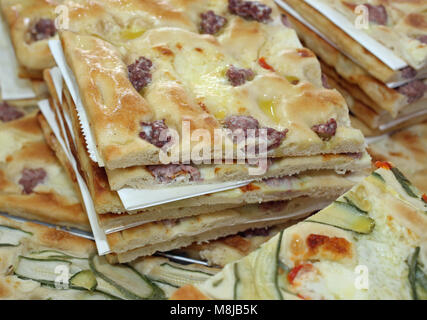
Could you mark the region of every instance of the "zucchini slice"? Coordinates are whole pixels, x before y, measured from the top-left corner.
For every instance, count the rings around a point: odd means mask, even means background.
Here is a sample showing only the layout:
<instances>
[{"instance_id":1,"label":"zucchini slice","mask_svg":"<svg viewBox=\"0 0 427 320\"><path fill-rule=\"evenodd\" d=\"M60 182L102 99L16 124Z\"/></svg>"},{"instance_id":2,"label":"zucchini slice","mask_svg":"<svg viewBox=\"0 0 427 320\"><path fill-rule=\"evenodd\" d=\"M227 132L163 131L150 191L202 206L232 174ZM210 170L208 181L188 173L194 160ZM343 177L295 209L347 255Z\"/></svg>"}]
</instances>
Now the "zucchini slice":
<instances>
[{"instance_id":1,"label":"zucchini slice","mask_svg":"<svg viewBox=\"0 0 427 320\"><path fill-rule=\"evenodd\" d=\"M418 197L414 192L411 187L412 185L410 181L406 178L402 172L395 167L394 167L390 169L394 175L396 179L400 184L407 194L411 197L416 198Z\"/></svg>"},{"instance_id":2,"label":"zucchini slice","mask_svg":"<svg viewBox=\"0 0 427 320\"><path fill-rule=\"evenodd\" d=\"M33 235L31 232L24 231L20 229L8 226L2 225L0 225L0 247L9 246L18 246L23 238L27 238Z\"/></svg>"},{"instance_id":3,"label":"zucchini slice","mask_svg":"<svg viewBox=\"0 0 427 320\"><path fill-rule=\"evenodd\" d=\"M238 263L234 263L233 267L233 271L235 282L234 281L233 292L233 300L238 300L239 295L238 295L240 280L239 267L238 269L239 264Z\"/></svg>"},{"instance_id":4,"label":"zucchini slice","mask_svg":"<svg viewBox=\"0 0 427 320\"><path fill-rule=\"evenodd\" d=\"M193 269L183 266L168 262L164 262L150 270L150 276L153 280L163 282L172 286L176 287L180 287L187 284L198 284L203 282L215 274L213 273L209 273L201 270L197 270Z\"/></svg>"},{"instance_id":5,"label":"zucchini slice","mask_svg":"<svg viewBox=\"0 0 427 320\"><path fill-rule=\"evenodd\" d=\"M89 291L94 291L97 286L97 282L96 278L94 274L91 270L83 270L73 275L70 279L70 285L74 288L81 288L85 289Z\"/></svg>"},{"instance_id":6,"label":"zucchini slice","mask_svg":"<svg viewBox=\"0 0 427 320\"><path fill-rule=\"evenodd\" d=\"M411 293L414 300L427 300L427 275L423 271L418 263L418 258L420 250L420 247L416 247L413 254L408 258L408 265L409 269L408 278L411 288Z\"/></svg>"},{"instance_id":7,"label":"zucchini slice","mask_svg":"<svg viewBox=\"0 0 427 320\"><path fill-rule=\"evenodd\" d=\"M343 202L335 201L332 205L319 212L306 220L306 221L311 222L315 222L329 225L337 227L346 230L351 231L362 234L369 234L374 229L375 225L375 221L371 218L365 214L361 213L348 203Z\"/></svg>"},{"instance_id":8,"label":"zucchini slice","mask_svg":"<svg viewBox=\"0 0 427 320\"><path fill-rule=\"evenodd\" d=\"M164 292L147 277L141 274L133 268L127 265L110 265L104 257L94 255L89 260L89 264L91 269L95 275L116 288L120 293L120 294L128 299L159 299L164 298Z\"/></svg>"},{"instance_id":9,"label":"zucchini slice","mask_svg":"<svg viewBox=\"0 0 427 320\"><path fill-rule=\"evenodd\" d=\"M62 260L50 259L38 259L20 256L17 264L14 271L15 275L23 279L28 279L33 280L45 285L53 286L55 285L55 281L60 275L61 269L57 269L58 266L65 266L70 269L71 262L66 261Z\"/></svg>"}]
</instances>

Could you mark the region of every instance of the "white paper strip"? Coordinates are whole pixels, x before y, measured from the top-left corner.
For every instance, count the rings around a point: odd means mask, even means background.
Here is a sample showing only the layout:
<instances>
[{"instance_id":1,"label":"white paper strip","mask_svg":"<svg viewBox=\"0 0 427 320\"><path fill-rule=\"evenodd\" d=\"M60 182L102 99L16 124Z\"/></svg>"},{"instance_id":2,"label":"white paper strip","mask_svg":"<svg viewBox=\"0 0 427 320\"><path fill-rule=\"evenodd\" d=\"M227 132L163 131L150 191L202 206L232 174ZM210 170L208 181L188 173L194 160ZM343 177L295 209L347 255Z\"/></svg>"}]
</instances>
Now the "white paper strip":
<instances>
[{"instance_id":1,"label":"white paper strip","mask_svg":"<svg viewBox=\"0 0 427 320\"><path fill-rule=\"evenodd\" d=\"M56 120L54 112L51 109L48 100L43 100L38 103L40 109L49 124L68 159L71 164L76 176L77 180L82 196L84 204L89 220L95 240L99 255L104 255L110 252L110 248L106 238L106 236L99 223L89 191L85 182L79 173L76 161L69 148L69 144L65 142L62 138L58 124Z\"/></svg>"},{"instance_id":2,"label":"white paper strip","mask_svg":"<svg viewBox=\"0 0 427 320\"><path fill-rule=\"evenodd\" d=\"M92 160L97 163L101 167L105 167L102 159L98 152L95 140L91 130L89 120L80 97L78 86L72 72L67 64L61 44L60 40L49 40L49 47L57 65L59 68L74 102L76 106L76 108L80 122L83 135L85 138L89 155Z\"/></svg>"},{"instance_id":3,"label":"white paper strip","mask_svg":"<svg viewBox=\"0 0 427 320\"><path fill-rule=\"evenodd\" d=\"M161 189L139 189L125 188L118 191L119 196L123 204L127 210L136 210L171 202L194 197L217 192L228 190L247 185L249 183L254 180L247 180L245 181L234 181L217 184L194 185L174 187L170 187Z\"/></svg>"},{"instance_id":4,"label":"white paper strip","mask_svg":"<svg viewBox=\"0 0 427 320\"><path fill-rule=\"evenodd\" d=\"M318 0L303 0L317 10L345 32L389 67L394 70L398 70L406 67L409 65L391 50L380 43L362 30L356 28L356 27L347 17L328 5Z\"/></svg>"},{"instance_id":5,"label":"white paper strip","mask_svg":"<svg viewBox=\"0 0 427 320\"><path fill-rule=\"evenodd\" d=\"M26 79L19 79L17 72L19 68L16 59L13 47L8 34L5 22L0 13L0 66L1 64L0 80L1 96L3 100L14 100L35 98L36 96L32 88L31 81Z\"/></svg>"},{"instance_id":6,"label":"white paper strip","mask_svg":"<svg viewBox=\"0 0 427 320\"><path fill-rule=\"evenodd\" d=\"M406 115L391 121L385 124L380 125L379 128L382 132L391 128L414 118L427 115L427 107L426 109L420 110L416 112Z\"/></svg>"}]
</instances>

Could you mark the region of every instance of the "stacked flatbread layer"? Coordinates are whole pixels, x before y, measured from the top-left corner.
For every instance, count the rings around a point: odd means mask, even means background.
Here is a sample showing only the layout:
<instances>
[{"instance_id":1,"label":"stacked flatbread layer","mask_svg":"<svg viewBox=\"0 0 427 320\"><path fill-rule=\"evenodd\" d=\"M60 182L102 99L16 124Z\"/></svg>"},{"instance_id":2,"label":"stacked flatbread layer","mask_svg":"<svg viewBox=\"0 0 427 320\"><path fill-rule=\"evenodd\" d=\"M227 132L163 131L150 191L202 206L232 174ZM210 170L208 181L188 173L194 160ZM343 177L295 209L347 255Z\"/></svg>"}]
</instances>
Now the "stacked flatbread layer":
<instances>
[{"instance_id":1,"label":"stacked flatbread layer","mask_svg":"<svg viewBox=\"0 0 427 320\"><path fill-rule=\"evenodd\" d=\"M420 3L409 4L403 4L391 2L384 3L379 1L365 5L369 8L369 15L370 19L368 33L372 36L383 32L390 35L378 40L385 46L396 50L398 55L409 65L398 74L389 68L325 16L304 1L283 1L297 12L305 20L303 22L288 11L284 10L288 22L297 32L304 45L314 51L321 61L324 74L330 86L341 92L346 99L351 113L361 121L360 128L367 127L364 133L370 135L380 134L421 121L427 118L427 80L423 72L427 60L427 30L425 26L427 20L425 12L420 11ZM345 13L351 22L356 18L350 14L357 5L363 5L363 2L339 1L325 1L332 8ZM375 20L381 10L382 21ZM392 37L398 37L402 41L396 42Z\"/></svg>"},{"instance_id":2,"label":"stacked flatbread layer","mask_svg":"<svg viewBox=\"0 0 427 320\"><path fill-rule=\"evenodd\" d=\"M128 262L140 256L173 249L255 228L262 228L288 221L321 208L354 185L370 162L362 133L352 128L345 99L337 91L323 88L320 64L313 53L301 45L294 30L284 24L274 2L209 1L125 1L126 5L109 0L81 1L4 1L2 7L19 62L29 75L39 77L43 74L52 97L51 106L61 133L61 138L67 141L89 190L98 219L107 236L111 250L110 261ZM118 194L125 188L166 190L171 187L221 183L240 180L253 180L246 186L136 210L127 210ZM80 103L65 84L59 93L49 70L42 70L54 66L54 61L48 50L48 39L60 38L67 63L75 80L83 108L77 112ZM237 154L248 147L249 141L262 135L263 130L267 134L255 149L264 144L267 151L263 174L254 176L250 171L263 160L253 164L249 158L239 164ZM76 178L67 156L45 119L40 116L39 120L47 141L74 182ZM219 157L220 164L184 163L183 155L203 149L204 155ZM161 157L171 141L178 150L179 163L163 164ZM65 27L54 23L54 10L60 5L67 9L69 25ZM185 122L192 132L208 133L209 139L185 142ZM219 154L211 145L218 130L221 138ZM162 131L177 132L177 137L160 139ZM240 131L247 140L242 147L235 131ZM87 116L87 123L81 122L82 112ZM224 153L231 146L231 155Z\"/></svg>"}]
</instances>

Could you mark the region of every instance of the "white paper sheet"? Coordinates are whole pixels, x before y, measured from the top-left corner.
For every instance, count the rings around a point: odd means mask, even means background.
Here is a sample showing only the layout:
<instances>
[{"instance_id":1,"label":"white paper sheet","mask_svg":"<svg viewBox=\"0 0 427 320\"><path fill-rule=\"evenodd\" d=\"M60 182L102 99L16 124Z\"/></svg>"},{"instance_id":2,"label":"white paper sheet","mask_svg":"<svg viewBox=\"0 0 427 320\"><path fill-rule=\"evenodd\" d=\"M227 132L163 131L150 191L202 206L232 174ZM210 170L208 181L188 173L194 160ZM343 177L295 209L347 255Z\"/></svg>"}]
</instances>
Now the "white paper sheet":
<instances>
[{"instance_id":1,"label":"white paper sheet","mask_svg":"<svg viewBox=\"0 0 427 320\"><path fill-rule=\"evenodd\" d=\"M36 98L36 95L33 90L30 80L19 78L17 73L18 67L13 47L8 34L5 22L0 13L0 63L1 67L0 78L0 82L1 96L3 100L14 100Z\"/></svg>"},{"instance_id":2,"label":"white paper sheet","mask_svg":"<svg viewBox=\"0 0 427 320\"><path fill-rule=\"evenodd\" d=\"M398 70L407 67L408 65L403 59L398 56L391 50L380 43L362 30L356 28L354 24L345 16L333 8L322 2L315 0L303 0L317 10L345 32L389 67L394 70Z\"/></svg>"},{"instance_id":3,"label":"white paper sheet","mask_svg":"<svg viewBox=\"0 0 427 320\"><path fill-rule=\"evenodd\" d=\"M235 181L216 184L192 185L187 186L171 187L160 189L139 189L125 188L118 191L119 196L123 204L127 210L134 210L146 208L162 204L212 193L228 190L247 185L249 183L254 180L247 180L245 181Z\"/></svg>"},{"instance_id":4,"label":"white paper sheet","mask_svg":"<svg viewBox=\"0 0 427 320\"><path fill-rule=\"evenodd\" d=\"M40 109L53 131L57 139L64 151L68 159L71 164L76 176L79 187L80 188L84 204L89 220L96 244L99 255L104 255L110 252L110 248L106 238L106 236L99 223L92 199L86 184L84 180L79 173L76 161L69 148L69 144L62 139L59 127L55 117L55 113L51 109L48 100L43 100L38 103Z\"/></svg>"},{"instance_id":5,"label":"white paper sheet","mask_svg":"<svg viewBox=\"0 0 427 320\"><path fill-rule=\"evenodd\" d=\"M68 66L62 48L60 40L49 40L49 47L57 65L59 68L74 102L76 106L77 111L80 122L83 135L85 138L89 155L92 160L97 163L100 167L104 167L103 161L98 151L96 146L96 142L92 133L87 115L80 97L79 92L78 86L72 72Z\"/></svg>"},{"instance_id":6,"label":"white paper sheet","mask_svg":"<svg viewBox=\"0 0 427 320\"><path fill-rule=\"evenodd\" d=\"M427 108L423 110L422 110L400 117L385 124L380 125L379 128L382 131L388 130L389 129L400 124L412 119L422 116L427 115Z\"/></svg>"}]
</instances>

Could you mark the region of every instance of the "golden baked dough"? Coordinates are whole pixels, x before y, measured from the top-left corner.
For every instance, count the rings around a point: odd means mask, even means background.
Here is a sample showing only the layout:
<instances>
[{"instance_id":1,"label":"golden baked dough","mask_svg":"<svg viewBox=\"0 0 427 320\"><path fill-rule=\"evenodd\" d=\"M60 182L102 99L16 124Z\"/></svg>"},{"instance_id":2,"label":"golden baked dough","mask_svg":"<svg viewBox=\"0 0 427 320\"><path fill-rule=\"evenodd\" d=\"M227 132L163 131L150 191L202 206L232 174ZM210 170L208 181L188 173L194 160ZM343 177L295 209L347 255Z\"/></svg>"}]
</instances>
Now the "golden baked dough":
<instances>
[{"instance_id":1,"label":"golden baked dough","mask_svg":"<svg viewBox=\"0 0 427 320\"><path fill-rule=\"evenodd\" d=\"M427 196L422 194L394 167L388 163L379 163L380 168L332 204L309 218L282 231L249 255L224 267L221 272L199 285L178 290L172 297L182 299L204 297L212 299L312 299L376 300L381 299L427 299L427 293L423 281L426 275L426 251L427 239L425 233L427 218L425 211L427 207ZM369 272L369 281L365 272Z\"/></svg>"},{"instance_id":2,"label":"golden baked dough","mask_svg":"<svg viewBox=\"0 0 427 320\"><path fill-rule=\"evenodd\" d=\"M0 125L0 138L2 147L0 153L0 211L30 219L34 219L56 224L73 227L77 227L84 230L90 230L87 217L80 204L79 197L66 173L45 140L37 120L37 111L18 119Z\"/></svg>"}]
</instances>

